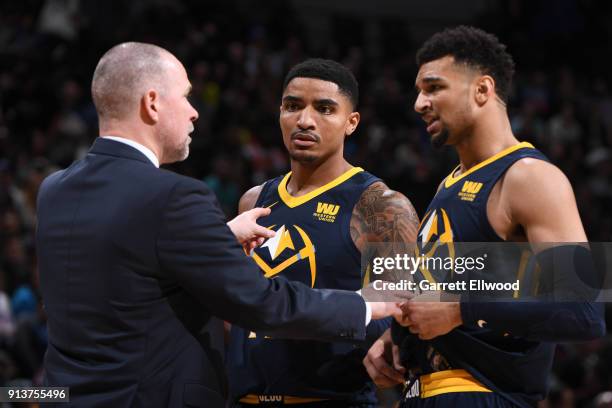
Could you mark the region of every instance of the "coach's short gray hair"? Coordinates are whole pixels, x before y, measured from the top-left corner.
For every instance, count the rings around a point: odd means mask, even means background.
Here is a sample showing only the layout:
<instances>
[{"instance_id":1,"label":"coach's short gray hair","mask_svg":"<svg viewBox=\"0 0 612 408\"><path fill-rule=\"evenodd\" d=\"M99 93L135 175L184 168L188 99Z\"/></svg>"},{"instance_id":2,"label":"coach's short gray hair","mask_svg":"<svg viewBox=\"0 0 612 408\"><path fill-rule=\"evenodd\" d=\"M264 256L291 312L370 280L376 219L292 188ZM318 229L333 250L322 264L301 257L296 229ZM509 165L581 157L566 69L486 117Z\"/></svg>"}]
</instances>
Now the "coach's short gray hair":
<instances>
[{"instance_id":1,"label":"coach's short gray hair","mask_svg":"<svg viewBox=\"0 0 612 408\"><path fill-rule=\"evenodd\" d=\"M113 47L102 56L94 72L91 89L93 101L100 120L112 119L119 120L124 119L129 113L135 109L141 97L148 88L153 87L159 90L163 89L164 63L164 55L172 55L163 48L150 44L134 42L126 42Z\"/></svg>"}]
</instances>

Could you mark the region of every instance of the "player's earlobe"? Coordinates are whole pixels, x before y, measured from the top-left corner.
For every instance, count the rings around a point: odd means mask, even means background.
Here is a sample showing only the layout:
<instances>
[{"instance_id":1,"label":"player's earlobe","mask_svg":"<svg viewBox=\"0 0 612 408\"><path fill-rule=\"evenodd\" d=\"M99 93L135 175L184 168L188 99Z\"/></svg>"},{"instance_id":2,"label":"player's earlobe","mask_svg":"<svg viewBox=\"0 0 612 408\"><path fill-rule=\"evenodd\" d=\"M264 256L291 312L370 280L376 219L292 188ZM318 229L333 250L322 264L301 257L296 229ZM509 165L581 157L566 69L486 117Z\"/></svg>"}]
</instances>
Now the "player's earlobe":
<instances>
[{"instance_id":1,"label":"player's earlobe","mask_svg":"<svg viewBox=\"0 0 612 408\"><path fill-rule=\"evenodd\" d=\"M347 125L345 133L345 136L348 136L352 134L356 129L358 125L360 120L360 116L359 112L352 112L347 119Z\"/></svg>"},{"instance_id":2,"label":"player's earlobe","mask_svg":"<svg viewBox=\"0 0 612 408\"><path fill-rule=\"evenodd\" d=\"M481 105L485 104L489 99L493 96L495 88L495 83L492 77L488 75L483 75L485 76L480 77L476 85L475 99L478 104Z\"/></svg>"}]
</instances>

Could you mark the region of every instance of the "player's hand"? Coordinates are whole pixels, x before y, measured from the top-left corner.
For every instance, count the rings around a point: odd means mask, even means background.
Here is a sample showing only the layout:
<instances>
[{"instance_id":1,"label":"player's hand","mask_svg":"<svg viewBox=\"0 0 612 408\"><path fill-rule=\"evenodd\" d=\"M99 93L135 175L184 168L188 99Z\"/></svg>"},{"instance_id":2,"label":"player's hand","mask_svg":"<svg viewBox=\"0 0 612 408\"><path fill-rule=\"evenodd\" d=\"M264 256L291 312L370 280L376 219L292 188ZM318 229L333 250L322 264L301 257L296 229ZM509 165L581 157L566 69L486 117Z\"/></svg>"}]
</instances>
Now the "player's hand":
<instances>
[{"instance_id":1,"label":"player's hand","mask_svg":"<svg viewBox=\"0 0 612 408\"><path fill-rule=\"evenodd\" d=\"M390 329L387 329L383 335L377 340L372 345L363 361L368 374L379 388L389 388L404 382L404 375L406 371L400 362L398 346L392 343Z\"/></svg>"},{"instance_id":2,"label":"player's hand","mask_svg":"<svg viewBox=\"0 0 612 408\"><path fill-rule=\"evenodd\" d=\"M269 208L255 208L244 212L227 223L228 226L240 244L244 246L244 247L248 254L253 248L262 244L265 239L273 237L276 233L272 230L264 227L257 224L256 221L260 217L269 215L271 211Z\"/></svg>"},{"instance_id":3,"label":"player's hand","mask_svg":"<svg viewBox=\"0 0 612 408\"><path fill-rule=\"evenodd\" d=\"M417 335L421 340L429 340L442 335L446 334L456 327L461 326L462 322L459 302L433 302L423 301L417 296L413 300L400 304L403 313L401 317L396 319L399 324L408 328L410 332Z\"/></svg>"}]
</instances>

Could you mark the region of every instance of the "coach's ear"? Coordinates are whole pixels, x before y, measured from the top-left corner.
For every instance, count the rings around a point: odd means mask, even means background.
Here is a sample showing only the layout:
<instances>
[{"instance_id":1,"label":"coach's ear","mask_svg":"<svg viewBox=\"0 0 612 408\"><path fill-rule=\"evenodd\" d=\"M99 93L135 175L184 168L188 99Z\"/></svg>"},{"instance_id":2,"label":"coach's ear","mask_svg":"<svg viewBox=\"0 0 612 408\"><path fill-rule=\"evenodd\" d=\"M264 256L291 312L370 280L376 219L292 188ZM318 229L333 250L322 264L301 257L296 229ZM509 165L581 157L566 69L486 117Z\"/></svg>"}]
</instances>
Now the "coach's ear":
<instances>
[{"instance_id":1,"label":"coach's ear","mask_svg":"<svg viewBox=\"0 0 612 408\"><path fill-rule=\"evenodd\" d=\"M483 75L478 78L476 85L475 99L476 103L480 106L484 105L489 99L494 99L495 89L495 81L491 76L487 75Z\"/></svg>"},{"instance_id":2,"label":"coach's ear","mask_svg":"<svg viewBox=\"0 0 612 408\"><path fill-rule=\"evenodd\" d=\"M155 89L150 89L141 97L140 106L140 115L142 120L146 123L150 125L156 124L159 120L159 95Z\"/></svg>"},{"instance_id":3,"label":"coach's ear","mask_svg":"<svg viewBox=\"0 0 612 408\"><path fill-rule=\"evenodd\" d=\"M356 129L358 125L360 120L360 116L359 112L352 112L348 117L347 119L345 131L345 136L347 137L351 135Z\"/></svg>"}]
</instances>

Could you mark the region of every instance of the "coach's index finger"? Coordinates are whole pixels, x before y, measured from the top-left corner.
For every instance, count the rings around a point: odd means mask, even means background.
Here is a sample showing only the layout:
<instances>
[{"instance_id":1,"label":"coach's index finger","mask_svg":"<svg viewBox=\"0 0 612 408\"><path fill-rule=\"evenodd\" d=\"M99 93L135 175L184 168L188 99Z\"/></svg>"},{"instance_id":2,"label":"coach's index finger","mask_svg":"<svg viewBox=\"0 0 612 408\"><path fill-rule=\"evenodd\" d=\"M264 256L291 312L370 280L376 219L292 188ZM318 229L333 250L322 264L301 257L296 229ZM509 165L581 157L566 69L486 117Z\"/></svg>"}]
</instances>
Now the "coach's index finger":
<instances>
[{"instance_id":1,"label":"coach's index finger","mask_svg":"<svg viewBox=\"0 0 612 408\"><path fill-rule=\"evenodd\" d=\"M253 228L253 233L257 238L257 242L260 244L259 238L271 238L275 236L275 231L272 230L261 226L257 226Z\"/></svg>"},{"instance_id":2,"label":"coach's index finger","mask_svg":"<svg viewBox=\"0 0 612 408\"><path fill-rule=\"evenodd\" d=\"M271 213L271 209L269 208L256 207L252 209L247 211L246 213L248 213L250 217L254 220L256 220L261 217L269 215Z\"/></svg>"},{"instance_id":3,"label":"coach's index finger","mask_svg":"<svg viewBox=\"0 0 612 408\"><path fill-rule=\"evenodd\" d=\"M248 216L254 223L258 218L269 215L271 213L271 209L269 208L256 207L246 212L245 215L248 214ZM252 232L255 237L262 238L271 238L275 236L275 232L271 229L261 226L255 225Z\"/></svg>"}]
</instances>

